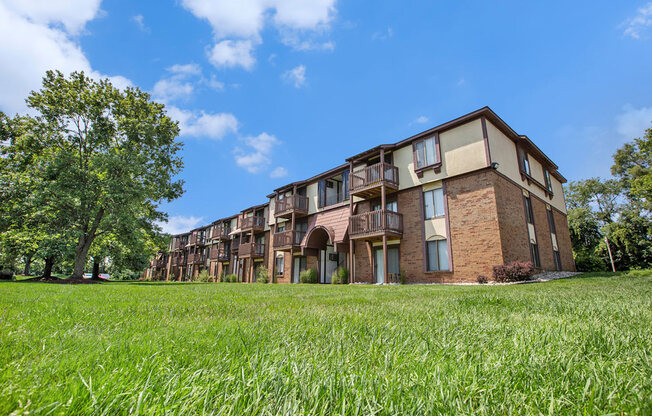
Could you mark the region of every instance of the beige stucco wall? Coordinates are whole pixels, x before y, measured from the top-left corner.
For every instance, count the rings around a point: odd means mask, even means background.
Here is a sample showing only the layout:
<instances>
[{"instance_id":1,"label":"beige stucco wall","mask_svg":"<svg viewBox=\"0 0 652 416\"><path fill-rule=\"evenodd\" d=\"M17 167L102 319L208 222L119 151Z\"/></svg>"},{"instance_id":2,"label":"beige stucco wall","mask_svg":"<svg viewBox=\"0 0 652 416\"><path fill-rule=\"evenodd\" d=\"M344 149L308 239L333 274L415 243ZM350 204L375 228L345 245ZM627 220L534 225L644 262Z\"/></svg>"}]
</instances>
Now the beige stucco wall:
<instances>
[{"instance_id":1,"label":"beige stucco wall","mask_svg":"<svg viewBox=\"0 0 652 416\"><path fill-rule=\"evenodd\" d=\"M487 120L487 130L489 141L489 145L492 162L499 162L498 171L522 186L530 192L553 206L562 212L566 213L565 199L563 193L562 184L555 178L551 174L551 182L554 196L551 200L546 196L544 190L533 184L528 185L527 181L522 179L519 169L516 147L513 141L506 136L496 127L491 122ZM530 162L532 177L544 184L543 170L542 165L531 155L527 155Z\"/></svg>"},{"instance_id":2,"label":"beige stucco wall","mask_svg":"<svg viewBox=\"0 0 652 416\"><path fill-rule=\"evenodd\" d=\"M473 171L487 166L486 155L482 133L481 121L478 119L439 134L442 163L441 172L436 174L431 170L424 172L423 178L419 178L414 171L414 163L412 145L407 145L394 152L394 163L399 169L399 186L401 190L443 179L447 177Z\"/></svg>"}]
</instances>

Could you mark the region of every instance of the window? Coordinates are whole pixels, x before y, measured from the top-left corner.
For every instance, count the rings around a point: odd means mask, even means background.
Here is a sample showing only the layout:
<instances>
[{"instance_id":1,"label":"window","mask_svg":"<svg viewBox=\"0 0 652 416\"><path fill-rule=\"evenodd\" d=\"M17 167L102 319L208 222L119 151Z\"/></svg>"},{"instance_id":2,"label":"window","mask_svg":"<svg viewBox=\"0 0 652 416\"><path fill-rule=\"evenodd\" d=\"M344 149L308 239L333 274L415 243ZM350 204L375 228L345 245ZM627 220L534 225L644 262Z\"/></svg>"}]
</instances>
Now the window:
<instances>
[{"instance_id":1,"label":"window","mask_svg":"<svg viewBox=\"0 0 652 416\"><path fill-rule=\"evenodd\" d=\"M436 140L434 136L415 143L414 148L415 155L416 169L418 169L433 165L439 162L437 155L436 146Z\"/></svg>"},{"instance_id":2,"label":"window","mask_svg":"<svg viewBox=\"0 0 652 416\"><path fill-rule=\"evenodd\" d=\"M284 273L284 257L280 256L282 257L276 257L275 259L275 263L276 275L283 275Z\"/></svg>"},{"instance_id":3,"label":"window","mask_svg":"<svg viewBox=\"0 0 652 416\"><path fill-rule=\"evenodd\" d=\"M524 200L526 215L527 222L530 224L534 224L534 218L532 209L531 200L529 196L524 196Z\"/></svg>"},{"instance_id":4,"label":"window","mask_svg":"<svg viewBox=\"0 0 652 416\"><path fill-rule=\"evenodd\" d=\"M553 252L554 261L556 270L559 271L562 269L561 263L561 259L558 246L556 232L556 228L555 224L552 210L549 208L547 212L548 216L548 220L550 229Z\"/></svg>"},{"instance_id":5,"label":"window","mask_svg":"<svg viewBox=\"0 0 652 416\"><path fill-rule=\"evenodd\" d=\"M548 191L552 192L552 185L549 172L547 169L544 169L544 173L545 187L546 187Z\"/></svg>"},{"instance_id":6,"label":"window","mask_svg":"<svg viewBox=\"0 0 652 416\"><path fill-rule=\"evenodd\" d=\"M447 240L435 240L427 242L427 271L449 271L448 253Z\"/></svg>"},{"instance_id":7,"label":"window","mask_svg":"<svg viewBox=\"0 0 652 416\"><path fill-rule=\"evenodd\" d=\"M425 219L429 219L444 216L444 203L443 188L440 188L424 192L424 207Z\"/></svg>"},{"instance_id":8,"label":"window","mask_svg":"<svg viewBox=\"0 0 652 416\"><path fill-rule=\"evenodd\" d=\"M524 172L528 175L531 175L530 166L527 152L526 152L522 149L519 150L519 151L522 167L521 167Z\"/></svg>"},{"instance_id":9,"label":"window","mask_svg":"<svg viewBox=\"0 0 652 416\"><path fill-rule=\"evenodd\" d=\"M388 211L394 212L398 212L398 208L396 199L391 201L386 201L386 208L384 208ZM372 211L376 211L381 210L381 206L380 202L377 202L372 205Z\"/></svg>"},{"instance_id":10,"label":"window","mask_svg":"<svg viewBox=\"0 0 652 416\"><path fill-rule=\"evenodd\" d=\"M285 222L277 224L277 227L276 232L278 233L282 232L286 230L286 223Z\"/></svg>"},{"instance_id":11,"label":"window","mask_svg":"<svg viewBox=\"0 0 652 416\"><path fill-rule=\"evenodd\" d=\"M530 245L531 257L534 267L540 267L540 260L539 256L538 245L534 243L531 242Z\"/></svg>"}]
</instances>

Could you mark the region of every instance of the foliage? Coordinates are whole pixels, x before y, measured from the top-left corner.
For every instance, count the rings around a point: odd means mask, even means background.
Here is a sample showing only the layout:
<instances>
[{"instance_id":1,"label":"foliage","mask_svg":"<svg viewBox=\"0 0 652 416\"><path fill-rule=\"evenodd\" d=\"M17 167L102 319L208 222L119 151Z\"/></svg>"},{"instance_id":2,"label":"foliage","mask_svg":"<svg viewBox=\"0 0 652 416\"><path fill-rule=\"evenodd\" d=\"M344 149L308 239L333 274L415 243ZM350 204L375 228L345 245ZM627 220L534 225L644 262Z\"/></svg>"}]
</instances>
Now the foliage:
<instances>
[{"instance_id":1,"label":"foliage","mask_svg":"<svg viewBox=\"0 0 652 416\"><path fill-rule=\"evenodd\" d=\"M318 277L317 272L315 269L309 268L311 269L307 269L300 272L300 282L303 283L308 283L313 284L318 283Z\"/></svg>"},{"instance_id":2,"label":"foliage","mask_svg":"<svg viewBox=\"0 0 652 416\"><path fill-rule=\"evenodd\" d=\"M239 280L238 279L236 274L227 274L222 276L222 282L229 283L235 283Z\"/></svg>"},{"instance_id":3,"label":"foliage","mask_svg":"<svg viewBox=\"0 0 652 416\"><path fill-rule=\"evenodd\" d=\"M493 267L493 277L496 282L514 282L530 280L531 276L534 274L535 270L531 262L525 262L515 261L505 265L498 265Z\"/></svg>"},{"instance_id":4,"label":"foliage","mask_svg":"<svg viewBox=\"0 0 652 416\"><path fill-rule=\"evenodd\" d=\"M488 283L488 278L486 276L482 275L478 275L476 279L479 284L484 284Z\"/></svg>"},{"instance_id":5,"label":"foliage","mask_svg":"<svg viewBox=\"0 0 652 416\"><path fill-rule=\"evenodd\" d=\"M198 276L193 277L192 281L195 282L209 282L211 279L210 275L208 271L209 270L202 270L196 275Z\"/></svg>"},{"instance_id":6,"label":"foliage","mask_svg":"<svg viewBox=\"0 0 652 416\"><path fill-rule=\"evenodd\" d=\"M258 283L268 283L269 281L269 273L267 268L263 266L256 268L255 275L255 282Z\"/></svg>"},{"instance_id":7,"label":"foliage","mask_svg":"<svg viewBox=\"0 0 652 416\"><path fill-rule=\"evenodd\" d=\"M119 281L136 281L142 278L142 271L137 271L126 269L122 270L117 270L111 273L110 272L112 279Z\"/></svg>"},{"instance_id":8,"label":"foliage","mask_svg":"<svg viewBox=\"0 0 652 416\"><path fill-rule=\"evenodd\" d=\"M341 267L337 269L332 273L331 280L332 284L348 284L349 282L349 271L346 267Z\"/></svg>"},{"instance_id":9,"label":"foliage","mask_svg":"<svg viewBox=\"0 0 652 416\"><path fill-rule=\"evenodd\" d=\"M606 274L505 288L414 285L390 289L373 285L340 286L292 285L199 285L111 283L81 286L0 283L0 298L7 309L0 333L0 386L0 414L116 414L333 415L471 415L592 415L605 414L652 415L652 369L650 365L650 321L652 278L648 272L635 277Z\"/></svg>"},{"instance_id":10,"label":"foliage","mask_svg":"<svg viewBox=\"0 0 652 416\"><path fill-rule=\"evenodd\" d=\"M182 145L174 140L179 131L177 123L167 117L163 105L150 101L150 96L136 88L116 89L106 80L95 81L82 73L74 72L67 78L60 72L47 71L41 90L30 93L27 102L33 117L17 117L8 121L5 116L0 122L0 134L10 142L3 150L3 172L9 172L0 176L0 191L9 193L9 203L0 204L0 217L13 219L9 225L0 227L0 231L9 231L18 236L25 234L18 224L25 223L37 232L35 242L19 244L19 248L25 252L34 248L52 250L50 242L63 242L62 246L55 245L56 255L62 256L74 251L72 257L73 277L81 278L92 245L96 256L110 255L125 267L140 267L161 248L155 237L161 232L156 222L165 219L165 214L157 209L161 201L170 201L182 194L182 182L174 179L182 167L181 157L176 156ZM24 203L19 203L21 195L30 195ZM45 226L33 227L40 220ZM97 238L104 240L93 246Z\"/></svg>"},{"instance_id":11,"label":"foliage","mask_svg":"<svg viewBox=\"0 0 652 416\"><path fill-rule=\"evenodd\" d=\"M407 274L404 269L400 269L399 278L399 282L400 284L405 285L407 281Z\"/></svg>"},{"instance_id":12,"label":"foliage","mask_svg":"<svg viewBox=\"0 0 652 416\"><path fill-rule=\"evenodd\" d=\"M649 212L652 211L652 128L648 128L644 133L644 137L636 138L630 143L627 143L614 154L614 164L611 169L612 174L620 180L622 185L626 190L629 198L638 201L645 210Z\"/></svg>"}]
</instances>

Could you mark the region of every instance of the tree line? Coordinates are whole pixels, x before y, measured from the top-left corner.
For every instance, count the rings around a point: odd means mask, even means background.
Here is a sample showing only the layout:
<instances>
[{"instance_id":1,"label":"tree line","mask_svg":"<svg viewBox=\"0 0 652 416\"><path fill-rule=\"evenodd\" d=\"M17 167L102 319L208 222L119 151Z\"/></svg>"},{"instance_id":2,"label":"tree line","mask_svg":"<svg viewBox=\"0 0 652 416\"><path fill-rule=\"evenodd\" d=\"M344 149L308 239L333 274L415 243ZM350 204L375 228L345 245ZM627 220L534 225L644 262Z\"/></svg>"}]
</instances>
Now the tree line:
<instances>
[{"instance_id":1,"label":"tree line","mask_svg":"<svg viewBox=\"0 0 652 416\"><path fill-rule=\"evenodd\" d=\"M593 178L569 183L565 188L569 227L576 265L579 271L594 271L611 270L612 259L616 270L642 269L652 267L652 223L650 215L652 211L652 127L645 131L643 136L632 141L619 148L613 156L612 177L608 179Z\"/></svg>"},{"instance_id":2,"label":"tree line","mask_svg":"<svg viewBox=\"0 0 652 416\"><path fill-rule=\"evenodd\" d=\"M157 223L166 219L166 214L159 209L160 203L178 198L183 192L183 182L176 178L184 164L178 154L183 145L176 139L179 133L178 123L167 116L163 105L152 101L150 95L137 88L116 89L108 80L95 80L80 72L74 72L67 77L57 71L47 71L40 91L32 91L27 98L27 114L10 117L0 112L0 269L14 271L20 263L28 274L33 263L39 263L43 278L51 278L54 268L74 279L80 279L91 264L95 277L102 262L116 270L142 271L156 251L168 244Z\"/></svg>"}]
</instances>

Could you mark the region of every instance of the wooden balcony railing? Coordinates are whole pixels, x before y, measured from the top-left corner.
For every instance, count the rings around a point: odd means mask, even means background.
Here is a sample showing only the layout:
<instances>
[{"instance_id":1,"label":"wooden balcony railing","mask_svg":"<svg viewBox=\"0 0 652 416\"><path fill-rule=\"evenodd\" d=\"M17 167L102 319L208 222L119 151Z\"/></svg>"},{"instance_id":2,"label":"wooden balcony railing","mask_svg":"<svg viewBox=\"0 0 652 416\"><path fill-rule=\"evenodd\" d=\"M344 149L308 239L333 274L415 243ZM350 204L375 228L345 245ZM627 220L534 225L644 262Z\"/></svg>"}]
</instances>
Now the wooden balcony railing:
<instances>
[{"instance_id":1,"label":"wooden balcony railing","mask_svg":"<svg viewBox=\"0 0 652 416\"><path fill-rule=\"evenodd\" d=\"M238 253L239 249L239 240L237 239L235 239L231 241L231 253Z\"/></svg>"},{"instance_id":2,"label":"wooden balcony railing","mask_svg":"<svg viewBox=\"0 0 652 416\"><path fill-rule=\"evenodd\" d=\"M280 232L274 234L273 245L275 248L284 247L299 246L301 243L306 233L305 231L288 230Z\"/></svg>"},{"instance_id":3,"label":"wooden balcony railing","mask_svg":"<svg viewBox=\"0 0 652 416\"><path fill-rule=\"evenodd\" d=\"M156 260L156 267L161 268L167 267L168 259L164 257Z\"/></svg>"},{"instance_id":4,"label":"wooden balcony railing","mask_svg":"<svg viewBox=\"0 0 652 416\"><path fill-rule=\"evenodd\" d=\"M265 218L258 216L250 216L242 219L241 224L241 230L243 231L253 229L254 231L259 230L263 231L265 224Z\"/></svg>"},{"instance_id":5,"label":"wooden balcony railing","mask_svg":"<svg viewBox=\"0 0 652 416\"><path fill-rule=\"evenodd\" d=\"M350 221L349 234L352 238L376 234L390 233L402 235L403 231L403 215L392 211L382 210L378 210L351 216Z\"/></svg>"},{"instance_id":6,"label":"wooden balcony railing","mask_svg":"<svg viewBox=\"0 0 652 416\"><path fill-rule=\"evenodd\" d=\"M189 239L188 245L200 244L200 245L205 243L205 239L204 235L198 234L192 234Z\"/></svg>"},{"instance_id":7,"label":"wooden balcony railing","mask_svg":"<svg viewBox=\"0 0 652 416\"><path fill-rule=\"evenodd\" d=\"M275 206L275 217L280 217L290 215L294 212L295 214L304 215L308 215L309 205L309 198L305 196L299 195L293 195L280 199L276 197Z\"/></svg>"},{"instance_id":8,"label":"wooden balcony railing","mask_svg":"<svg viewBox=\"0 0 652 416\"><path fill-rule=\"evenodd\" d=\"M239 257L264 257L265 246L264 244L256 243L244 243L240 245L239 252Z\"/></svg>"},{"instance_id":9,"label":"wooden balcony railing","mask_svg":"<svg viewBox=\"0 0 652 416\"><path fill-rule=\"evenodd\" d=\"M203 259L202 258L201 253L195 253L188 256L190 262L193 263L201 263Z\"/></svg>"},{"instance_id":10,"label":"wooden balcony railing","mask_svg":"<svg viewBox=\"0 0 652 416\"><path fill-rule=\"evenodd\" d=\"M222 245L220 245L219 248L217 247L212 248L210 252L210 259L212 260L225 261L229 261L230 254L230 250L228 250Z\"/></svg>"},{"instance_id":11,"label":"wooden balcony railing","mask_svg":"<svg viewBox=\"0 0 652 416\"><path fill-rule=\"evenodd\" d=\"M211 235L212 240L213 239L225 239L229 238L230 228L230 227L223 224L222 225L214 226Z\"/></svg>"},{"instance_id":12,"label":"wooden balcony railing","mask_svg":"<svg viewBox=\"0 0 652 416\"><path fill-rule=\"evenodd\" d=\"M172 266L182 266L186 264L186 258L182 255L178 256L174 256L172 259Z\"/></svg>"},{"instance_id":13,"label":"wooden balcony railing","mask_svg":"<svg viewBox=\"0 0 652 416\"><path fill-rule=\"evenodd\" d=\"M181 239L176 239L175 241L174 239L172 246L172 250L182 250L184 249L186 245L186 241L180 240Z\"/></svg>"},{"instance_id":14,"label":"wooden balcony railing","mask_svg":"<svg viewBox=\"0 0 652 416\"><path fill-rule=\"evenodd\" d=\"M398 189L399 184L398 169L397 167L391 164L381 162L367 167L359 171L355 171L350 174L351 182L350 194L358 194L378 188L384 184L392 189Z\"/></svg>"}]
</instances>

